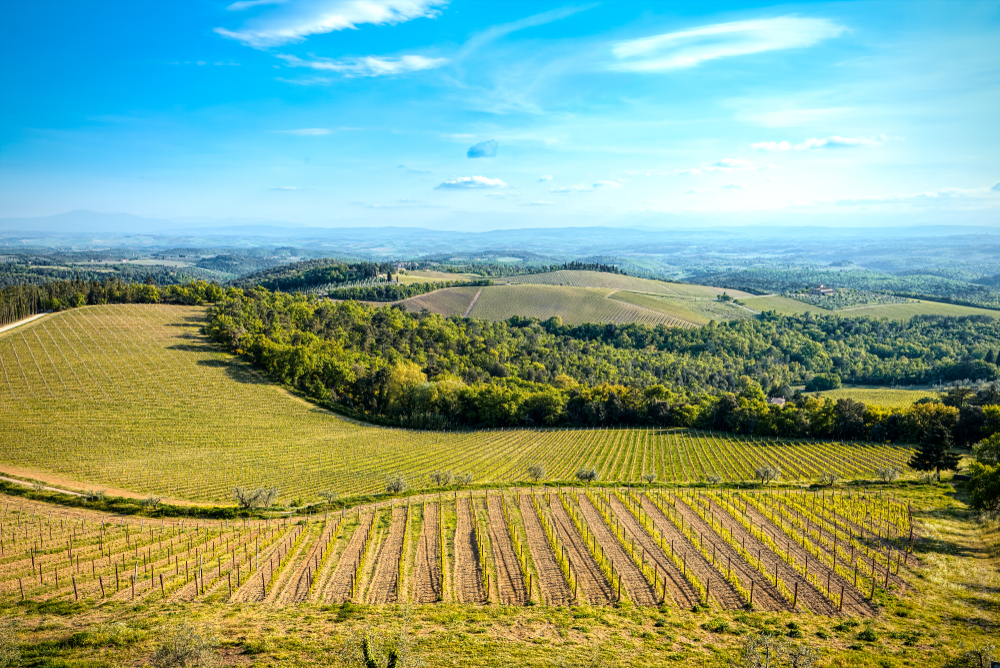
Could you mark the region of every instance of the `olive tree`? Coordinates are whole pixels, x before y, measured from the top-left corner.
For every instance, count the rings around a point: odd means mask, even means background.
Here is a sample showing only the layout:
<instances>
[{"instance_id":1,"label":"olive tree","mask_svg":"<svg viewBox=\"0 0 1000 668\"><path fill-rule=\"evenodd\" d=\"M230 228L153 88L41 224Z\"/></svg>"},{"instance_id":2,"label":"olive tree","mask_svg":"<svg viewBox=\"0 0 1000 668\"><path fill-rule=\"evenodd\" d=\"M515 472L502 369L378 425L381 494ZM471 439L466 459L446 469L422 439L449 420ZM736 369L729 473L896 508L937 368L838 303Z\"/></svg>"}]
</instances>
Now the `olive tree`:
<instances>
[{"instance_id":1,"label":"olive tree","mask_svg":"<svg viewBox=\"0 0 1000 668\"><path fill-rule=\"evenodd\" d=\"M766 466L756 468L754 472L754 479L765 485L780 478L781 474L781 470L779 468L768 465Z\"/></svg>"},{"instance_id":2,"label":"olive tree","mask_svg":"<svg viewBox=\"0 0 1000 668\"><path fill-rule=\"evenodd\" d=\"M545 464L537 463L528 467L528 475L536 482L540 481L546 477L546 469L544 465Z\"/></svg>"}]
</instances>

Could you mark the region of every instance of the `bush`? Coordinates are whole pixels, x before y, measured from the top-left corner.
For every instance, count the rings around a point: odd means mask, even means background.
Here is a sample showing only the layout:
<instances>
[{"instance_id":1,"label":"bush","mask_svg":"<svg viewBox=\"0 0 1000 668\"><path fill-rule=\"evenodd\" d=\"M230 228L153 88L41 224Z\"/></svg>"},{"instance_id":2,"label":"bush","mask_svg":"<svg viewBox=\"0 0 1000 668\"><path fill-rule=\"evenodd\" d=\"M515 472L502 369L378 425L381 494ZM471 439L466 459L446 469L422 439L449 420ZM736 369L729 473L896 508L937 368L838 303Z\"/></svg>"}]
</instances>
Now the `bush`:
<instances>
[{"instance_id":1,"label":"bush","mask_svg":"<svg viewBox=\"0 0 1000 668\"><path fill-rule=\"evenodd\" d=\"M820 484L826 485L831 487L839 480L839 476L837 473L830 471L822 473L819 477Z\"/></svg>"},{"instance_id":2,"label":"bush","mask_svg":"<svg viewBox=\"0 0 1000 668\"><path fill-rule=\"evenodd\" d=\"M546 470L544 465L540 463L528 466L528 473L531 478L536 482L545 478L546 474Z\"/></svg>"},{"instance_id":3,"label":"bush","mask_svg":"<svg viewBox=\"0 0 1000 668\"><path fill-rule=\"evenodd\" d=\"M159 668L205 668L217 665L218 657L216 650L217 642L212 635L189 624L183 623L166 631L153 657L153 665Z\"/></svg>"},{"instance_id":4,"label":"bush","mask_svg":"<svg viewBox=\"0 0 1000 668\"><path fill-rule=\"evenodd\" d=\"M875 642L878 638L877 634L872 627L867 626L857 634L857 639L862 641L869 642Z\"/></svg>"},{"instance_id":5,"label":"bush","mask_svg":"<svg viewBox=\"0 0 1000 668\"><path fill-rule=\"evenodd\" d=\"M884 468L879 468L875 470L876 476L885 483L890 483L898 479L900 474L899 470L893 467L888 467Z\"/></svg>"},{"instance_id":6,"label":"bush","mask_svg":"<svg viewBox=\"0 0 1000 668\"><path fill-rule=\"evenodd\" d=\"M781 470L776 467L771 466L757 467L754 472L754 479L765 485L780 478Z\"/></svg>"},{"instance_id":7,"label":"bush","mask_svg":"<svg viewBox=\"0 0 1000 668\"><path fill-rule=\"evenodd\" d=\"M805 392L815 392L831 390L840 388L842 384L840 376L836 374L818 374L805 384Z\"/></svg>"},{"instance_id":8,"label":"bush","mask_svg":"<svg viewBox=\"0 0 1000 668\"><path fill-rule=\"evenodd\" d=\"M387 492L394 494L399 494L405 492L407 488L407 485L404 478L401 474L387 475L386 488Z\"/></svg>"}]
</instances>

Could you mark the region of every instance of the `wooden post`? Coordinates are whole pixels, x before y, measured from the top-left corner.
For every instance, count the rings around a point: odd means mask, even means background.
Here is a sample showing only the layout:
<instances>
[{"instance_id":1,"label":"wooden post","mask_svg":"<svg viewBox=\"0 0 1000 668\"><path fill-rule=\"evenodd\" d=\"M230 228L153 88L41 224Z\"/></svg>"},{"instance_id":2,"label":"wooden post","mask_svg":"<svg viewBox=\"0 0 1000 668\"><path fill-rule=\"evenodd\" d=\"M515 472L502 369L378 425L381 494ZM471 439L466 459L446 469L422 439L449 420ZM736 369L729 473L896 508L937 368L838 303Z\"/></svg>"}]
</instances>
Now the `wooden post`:
<instances>
[{"instance_id":1,"label":"wooden post","mask_svg":"<svg viewBox=\"0 0 1000 668\"><path fill-rule=\"evenodd\" d=\"M797 603L798 585L798 582L797 580L794 584L793 602L792 607L793 611L796 607Z\"/></svg>"},{"instance_id":2,"label":"wooden post","mask_svg":"<svg viewBox=\"0 0 1000 668\"><path fill-rule=\"evenodd\" d=\"M165 598L165 589L163 577L163 576L162 572L159 576L159 580L161 587L161 593L164 598Z\"/></svg>"},{"instance_id":3,"label":"wooden post","mask_svg":"<svg viewBox=\"0 0 1000 668\"><path fill-rule=\"evenodd\" d=\"M842 611L843 607L844 597L844 585L841 585L840 592L840 597L838 607L838 612Z\"/></svg>"},{"instance_id":4,"label":"wooden post","mask_svg":"<svg viewBox=\"0 0 1000 668\"><path fill-rule=\"evenodd\" d=\"M102 594L102 598L106 598L105 589L103 583L103 576L99 576L99 582Z\"/></svg>"},{"instance_id":5,"label":"wooden post","mask_svg":"<svg viewBox=\"0 0 1000 668\"><path fill-rule=\"evenodd\" d=\"M79 599L75 575L72 575L71 577L73 585L75 600Z\"/></svg>"},{"instance_id":6,"label":"wooden post","mask_svg":"<svg viewBox=\"0 0 1000 668\"><path fill-rule=\"evenodd\" d=\"M755 581L751 579L751 585L749 599L749 604L752 608L753 604L753 598L755 586Z\"/></svg>"},{"instance_id":7,"label":"wooden post","mask_svg":"<svg viewBox=\"0 0 1000 668\"><path fill-rule=\"evenodd\" d=\"M24 594L22 578L19 578L19 585L21 597L22 602L23 601L25 600L25 596Z\"/></svg>"},{"instance_id":8,"label":"wooden post","mask_svg":"<svg viewBox=\"0 0 1000 668\"><path fill-rule=\"evenodd\" d=\"M711 586L711 579L707 577L706 582L706 594L705 605L707 606L709 603L710 592Z\"/></svg>"}]
</instances>

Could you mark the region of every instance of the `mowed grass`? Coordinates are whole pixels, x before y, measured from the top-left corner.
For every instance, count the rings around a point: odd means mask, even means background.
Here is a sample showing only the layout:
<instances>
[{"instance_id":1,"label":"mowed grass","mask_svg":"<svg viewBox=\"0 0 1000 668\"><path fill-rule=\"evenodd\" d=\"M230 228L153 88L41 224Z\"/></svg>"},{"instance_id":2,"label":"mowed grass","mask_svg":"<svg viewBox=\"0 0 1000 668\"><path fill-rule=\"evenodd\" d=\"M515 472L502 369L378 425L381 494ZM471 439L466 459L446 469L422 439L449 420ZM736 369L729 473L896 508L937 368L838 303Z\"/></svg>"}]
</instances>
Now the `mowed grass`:
<instances>
[{"instance_id":1,"label":"mowed grass","mask_svg":"<svg viewBox=\"0 0 1000 668\"><path fill-rule=\"evenodd\" d=\"M826 398L835 399L848 398L868 404L899 408L904 408L925 397L938 398L938 393L928 390L899 389L879 387L843 387L838 389L814 393Z\"/></svg>"},{"instance_id":2,"label":"mowed grass","mask_svg":"<svg viewBox=\"0 0 1000 668\"><path fill-rule=\"evenodd\" d=\"M496 278L495 282L499 283L549 285L560 285L576 287L600 288L692 298L713 298L725 291L736 298L753 296L748 293L709 286L668 282L602 272L571 270L560 271Z\"/></svg>"},{"instance_id":3,"label":"mowed grass","mask_svg":"<svg viewBox=\"0 0 1000 668\"><path fill-rule=\"evenodd\" d=\"M644 473L655 473L661 481L695 482L711 474L733 481L749 479L755 466L777 464L789 480L810 480L830 469L845 478L869 478L877 466L904 466L910 455L908 447L746 438L681 430L643 428L623 429L492 430L442 433L378 427L352 422L297 398L267 381L237 358L220 351L200 333L204 308L160 305L112 305L81 308L52 315L0 334L0 470L17 469L37 477L52 476L97 489L102 486L177 499L229 502L235 485L278 485L283 498L317 499L320 492L331 489L345 495L383 491L387 474L401 472L411 487L427 487L431 471L442 469L471 474L478 484L525 480L528 465L543 462L551 480L569 480L581 466L596 467L602 480L639 481Z\"/></svg>"},{"instance_id":4,"label":"mowed grass","mask_svg":"<svg viewBox=\"0 0 1000 668\"><path fill-rule=\"evenodd\" d=\"M826 315L835 314L848 317L886 318L894 320L907 320L916 315L933 315L956 316L985 315L996 318L1000 316L1000 311L918 300L910 303L858 307L836 310L828 310L789 298L778 296L753 297L740 300L749 307L757 311L775 311L784 315L795 315L810 312L817 315Z\"/></svg>"},{"instance_id":5,"label":"mowed grass","mask_svg":"<svg viewBox=\"0 0 1000 668\"><path fill-rule=\"evenodd\" d=\"M425 309L429 311L446 317L455 316L463 316L468 309L472 301L482 288L476 287L457 287L443 289L408 299L400 302L408 311L418 313Z\"/></svg>"},{"instance_id":6,"label":"mowed grass","mask_svg":"<svg viewBox=\"0 0 1000 668\"><path fill-rule=\"evenodd\" d=\"M394 276L403 284L468 280L481 280L483 277L477 275L464 273L454 273L424 270L404 270L406 271Z\"/></svg>"}]
</instances>

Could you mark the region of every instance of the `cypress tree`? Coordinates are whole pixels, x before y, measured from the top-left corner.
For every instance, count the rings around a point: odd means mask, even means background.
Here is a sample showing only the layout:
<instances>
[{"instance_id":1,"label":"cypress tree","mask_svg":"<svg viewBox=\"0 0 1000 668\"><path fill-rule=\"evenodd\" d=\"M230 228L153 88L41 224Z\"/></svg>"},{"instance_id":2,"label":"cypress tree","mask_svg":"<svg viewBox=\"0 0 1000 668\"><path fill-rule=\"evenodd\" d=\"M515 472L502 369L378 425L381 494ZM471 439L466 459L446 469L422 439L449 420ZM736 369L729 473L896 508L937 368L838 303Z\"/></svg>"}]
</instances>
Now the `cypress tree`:
<instances>
[{"instance_id":1,"label":"cypress tree","mask_svg":"<svg viewBox=\"0 0 1000 668\"><path fill-rule=\"evenodd\" d=\"M995 361L995 355L993 351L994 350L988 350L985 356L984 361L988 363L993 364Z\"/></svg>"},{"instance_id":2,"label":"cypress tree","mask_svg":"<svg viewBox=\"0 0 1000 668\"><path fill-rule=\"evenodd\" d=\"M950 452L951 442L951 435L948 429L939 422L935 422L927 431L919 443L919 449L915 452L908 465L912 468L921 471L936 471L938 482L940 482L940 470L958 470L959 456Z\"/></svg>"}]
</instances>

